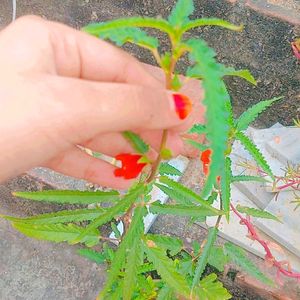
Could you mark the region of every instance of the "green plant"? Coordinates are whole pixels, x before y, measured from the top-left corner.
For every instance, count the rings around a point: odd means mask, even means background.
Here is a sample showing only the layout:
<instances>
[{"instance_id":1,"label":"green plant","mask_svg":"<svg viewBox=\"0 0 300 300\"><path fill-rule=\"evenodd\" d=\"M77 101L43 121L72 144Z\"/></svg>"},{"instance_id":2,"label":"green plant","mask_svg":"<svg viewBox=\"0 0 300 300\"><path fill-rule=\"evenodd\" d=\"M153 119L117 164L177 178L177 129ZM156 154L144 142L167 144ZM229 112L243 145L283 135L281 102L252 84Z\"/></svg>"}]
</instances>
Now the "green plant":
<instances>
[{"instance_id":1,"label":"green plant","mask_svg":"<svg viewBox=\"0 0 300 300\"><path fill-rule=\"evenodd\" d=\"M95 36L110 40L120 46L128 42L150 50L165 74L167 89L178 90L182 83L177 75L176 64L184 55L188 55L190 64L185 76L202 80L202 85L205 91L206 124L195 124L189 131L193 133L206 135L208 143L204 145L188 140L193 146L203 151L201 158L204 167L205 181L200 195L168 177L167 175L180 175L179 171L163 160L170 156L170 150L165 149L169 131L165 130L162 137L159 156L152 162L147 156L149 147L135 132L124 132L124 137L131 142L136 154L120 154L117 159L130 166L130 175L122 168L117 169L116 175L131 178L139 175L139 180L123 195L116 191L102 192L58 191L28 192L15 192L15 196L37 201L85 205L104 202L108 205L91 209L80 208L24 218L1 216L11 221L15 228L30 237L56 242L66 241L71 244L83 244L88 247L79 250L79 254L97 263L108 262L109 268L106 283L98 297L100 299L200 299L224 300L232 297L219 280L216 274L204 275L205 266L209 263L222 272L227 261L233 261L251 275L267 284L272 284L272 280L262 273L247 257L242 249L230 243L218 248L214 244L218 233L218 229L222 216L229 221L231 211L241 219L243 225L247 226L253 238L265 246L269 260L273 257L266 243L260 239L250 221L250 216L275 219L277 218L263 211L242 207L234 207L231 202L230 184L235 181L263 180L259 177L251 176L232 176L230 155L233 142L238 139L254 158L260 169L272 179L274 179L272 172L260 151L243 132L260 113L280 98L262 101L247 110L236 121L233 117L230 98L223 80L223 76L239 76L256 85L255 80L248 70L234 70L217 62L214 51L201 39L186 38L185 32L200 26L217 26L236 31L242 30L242 26L237 26L220 19L197 19L192 21L189 17L194 9L192 0L179 0L167 20L138 17L88 25L83 30ZM201 245L194 240L192 249L187 248L179 238L145 233L143 219L149 211L156 214L169 214L204 219L208 216L218 216L214 227L209 228L206 241ZM158 39L140 28L144 27L158 29L170 37L171 47L168 52L160 53ZM163 204L150 197L154 185L174 200L175 204ZM98 227L110 222L115 235L113 239L101 235ZM299 274L285 270L279 261L273 264L282 274L299 279ZM121 219L124 225L124 232L120 232L114 222ZM90 248L104 241L101 253ZM111 242L119 244L116 250L109 246ZM219 198L219 209L212 206ZM242 212L249 217L244 218Z\"/></svg>"}]
</instances>

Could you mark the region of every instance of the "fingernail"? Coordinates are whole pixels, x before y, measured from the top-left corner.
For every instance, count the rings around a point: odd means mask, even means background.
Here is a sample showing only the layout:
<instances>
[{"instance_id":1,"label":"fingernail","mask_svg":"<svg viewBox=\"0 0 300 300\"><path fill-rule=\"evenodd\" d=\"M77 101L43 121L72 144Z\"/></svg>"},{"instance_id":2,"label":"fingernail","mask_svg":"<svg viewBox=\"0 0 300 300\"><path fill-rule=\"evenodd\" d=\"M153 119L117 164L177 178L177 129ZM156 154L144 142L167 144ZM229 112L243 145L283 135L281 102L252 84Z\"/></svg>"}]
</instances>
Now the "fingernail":
<instances>
[{"instance_id":1,"label":"fingernail","mask_svg":"<svg viewBox=\"0 0 300 300\"><path fill-rule=\"evenodd\" d=\"M186 96L181 94L173 94L173 98L175 105L176 112L180 119L182 120L184 119L191 113L192 109L192 103L190 99Z\"/></svg>"}]
</instances>

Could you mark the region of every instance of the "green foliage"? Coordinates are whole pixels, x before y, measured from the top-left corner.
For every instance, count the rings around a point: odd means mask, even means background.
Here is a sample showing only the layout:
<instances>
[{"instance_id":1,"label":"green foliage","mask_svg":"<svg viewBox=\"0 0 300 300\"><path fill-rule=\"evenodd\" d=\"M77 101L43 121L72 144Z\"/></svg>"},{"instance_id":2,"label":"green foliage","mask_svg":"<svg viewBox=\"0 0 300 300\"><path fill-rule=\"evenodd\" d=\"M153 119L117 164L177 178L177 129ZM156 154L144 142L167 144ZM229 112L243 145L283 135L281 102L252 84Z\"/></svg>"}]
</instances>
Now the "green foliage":
<instances>
[{"instance_id":1,"label":"green foliage","mask_svg":"<svg viewBox=\"0 0 300 300\"><path fill-rule=\"evenodd\" d=\"M103 254L91 249L87 248L81 248L83 249L79 249L77 252L79 255L84 257L91 261L92 261L98 264L103 264L105 262L106 258Z\"/></svg>"},{"instance_id":2,"label":"green foliage","mask_svg":"<svg viewBox=\"0 0 300 300\"><path fill-rule=\"evenodd\" d=\"M157 300L174 300L174 294L172 289L167 286L164 286L159 292L157 298Z\"/></svg>"},{"instance_id":3,"label":"green foliage","mask_svg":"<svg viewBox=\"0 0 300 300\"><path fill-rule=\"evenodd\" d=\"M204 247L203 251L197 263L197 264L194 275L192 284L192 288L194 288L199 283L201 276L203 273L204 269L207 264L208 258L209 256L216 239L218 231L219 230L215 227L211 227L208 232L207 240Z\"/></svg>"},{"instance_id":4,"label":"green foliage","mask_svg":"<svg viewBox=\"0 0 300 300\"><path fill-rule=\"evenodd\" d=\"M126 27L124 28L120 28L116 29L114 28L103 31L100 32L99 37L103 39L108 39L115 43L116 43L117 46L121 46L127 42L135 44L148 49L156 49L158 46L158 42L157 38L150 36L144 31L138 28L131 27L127 28Z\"/></svg>"},{"instance_id":5,"label":"green foliage","mask_svg":"<svg viewBox=\"0 0 300 300\"><path fill-rule=\"evenodd\" d=\"M241 248L231 243L225 243L224 248L226 254L227 254L231 261L232 261L239 266L246 272L250 275L262 282L269 285L272 285L272 280L267 277L259 270L257 266L253 264L253 263L246 255L245 251Z\"/></svg>"},{"instance_id":6,"label":"green foliage","mask_svg":"<svg viewBox=\"0 0 300 300\"><path fill-rule=\"evenodd\" d=\"M172 237L161 235L147 234L145 238L146 238L146 241L152 241L158 248L163 249L166 251L168 250L170 251L170 255L173 256L177 254L181 251L183 247L183 243L180 239Z\"/></svg>"},{"instance_id":7,"label":"green foliage","mask_svg":"<svg viewBox=\"0 0 300 300\"><path fill-rule=\"evenodd\" d=\"M107 191L109 192L98 191L92 192L88 191L84 191L54 190L46 190L48 191L26 192L14 192L13 194L14 196L36 201L41 201L62 204L79 204L86 205L95 203L106 202L110 202L115 201L119 199L119 193L116 191Z\"/></svg>"},{"instance_id":8,"label":"green foliage","mask_svg":"<svg viewBox=\"0 0 300 300\"><path fill-rule=\"evenodd\" d=\"M154 204L153 202L149 208L151 213L165 214L194 217L212 216L221 215L223 214L223 211L214 211L201 206L189 205L191 206L185 205L172 205L162 204L158 201L154 202Z\"/></svg>"},{"instance_id":9,"label":"green foliage","mask_svg":"<svg viewBox=\"0 0 300 300\"><path fill-rule=\"evenodd\" d=\"M114 30L122 28L135 27L145 27L157 29L162 31L173 37L175 34L175 32L171 25L166 20L162 19L147 18L139 17L135 17L131 18L127 18L114 20L106 22L97 23L93 23L85 26L82 30L94 36L99 37L102 32L109 30Z\"/></svg>"},{"instance_id":10,"label":"green foliage","mask_svg":"<svg viewBox=\"0 0 300 300\"><path fill-rule=\"evenodd\" d=\"M209 141L209 146L212 152L209 174L202 191L202 196L206 197L210 194L211 189L215 182L217 177L225 167L225 162L224 153L226 149L229 131L228 112L226 108L226 103L230 101L228 94L222 80L222 73L215 59L215 53L203 40L195 39L191 39L185 43L190 51L190 58L197 65L203 76L203 86L205 90L205 97L203 101L206 107L206 111L205 115L207 123L206 128L207 131L206 136Z\"/></svg>"},{"instance_id":11,"label":"green foliage","mask_svg":"<svg viewBox=\"0 0 300 300\"><path fill-rule=\"evenodd\" d=\"M117 226L113 221L111 224L111 226L112 230L116 238L119 238L117 239L121 238L121 234Z\"/></svg>"},{"instance_id":12,"label":"green foliage","mask_svg":"<svg viewBox=\"0 0 300 300\"><path fill-rule=\"evenodd\" d=\"M100 208L95 209L84 209L68 210L58 211L60 212L48 213L24 218L20 218L9 216L4 216L6 215L1 216L1 217L16 223L18 222L22 223L31 224L44 224L42 225L61 223L77 222L84 221L90 221L95 219L105 212Z\"/></svg>"},{"instance_id":13,"label":"green foliage","mask_svg":"<svg viewBox=\"0 0 300 300\"><path fill-rule=\"evenodd\" d=\"M172 90L177 91L179 91L180 90L182 86L182 82L181 82L179 77L177 73L173 76L171 84Z\"/></svg>"},{"instance_id":14,"label":"green foliage","mask_svg":"<svg viewBox=\"0 0 300 300\"><path fill-rule=\"evenodd\" d=\"M241 213L243 213L249 216L256 217L256 218L260 218L271 219L276 221L281 222L277 217L270 213L266 211L254 208L238 205L237 204L236 209Z\"/></svg>"},{"instance_id":15,"label":"green foliage","mask_svg":"<svg viewBox=\"0 0 300 300\"><path fill-rule=\"evenodd\" d=\"M244 79L251 83L251 84L256 85L257 85L257 82L253 76L250 72L250 71L246 69L238 70L233 69L235 68L231 68L227 67L229 68L224 68L223 74L225 74L222 76L236 76Z\"/></svg>"},{"instance_id":16,"label":"green foliage","mask_svg":"<svg viewBox=\"0 0 300 300\"><path fill-rule=\"evenodd\" d=\"M168 163L161 163L159 167L159 174L162 175L167 175L165 174L170 175L181 176L182 174L178 169Z\"/></svg>"},{"instance_id":17,"label":"green foliage","mask_svg":"<svg viewBox=\"0 0 300 300\"><path fill-rule=\"evenodd\" d=\"M12 226L19 231L25 235L32 238L54 242L65 242L72 243L75 237L83 233L85 229L70 223L66 225L62 224L51 224L45 225L41 224L37 225L25 223L17 222L12 222ZM81 242L85 244L89 247L91 247L98 244L99 240L99 232L95 229L90 231L82 238Z\"/></svg>"},{"instance_id":18,"label":"green foliage","mask_svg":"<svg viewBox=\"0 0 300 300\"><path fill-rule=\"evenodd\" d=\"M81 241L89 232L106 223L112 219L113 218L124 212L129 208L131 204L135 202L140 194L142 193L144 189L144 185L140 184L141 185L138 185L132 189L114 206L105 211L105 213L104 213L94 220L86 227L84 231L80 233L77 238L72 241L72 244L75 244Z\"/></svg>"},{"instance_id":19,"label":"green foliage","mask_svg":"<svg viewBox=\"0 0 300 300\"><path fill-rule=\"evenodd\" d=\"M176 192L176 195L178 195L178 198L182 197L186 199L189 199L191 203L192 202L197 203L217 214L219 214L219 210L216 209L211 206L210 205L207 201L203 199L198 195L194 192L183 185L177 182L176 182L169 178L165 176L162 176L158 179L164 184L165 184ZM176 197L175 200L177 200Z\"/></svg>"},{"instance_id":20,"label":"green foliage","mask_svg":"<svg viewBox=\"0 0 300 300\"><path fill-rule=\"evenodd\" d=\"M200 284L200 288L198 290L199 292L198 297L199 295L199 300L226 300L231 299L232 296L229 293L223 286L221 282L217 280L217 275L213 273L207 276L201 280Z\"/></svg>"},{"instance_id":21,"label":"green foliage","mask_svg":"<svg viewBox=\"0 0 300 300\"><path fill-rule=\"evenodd\" d=\"M195 141L191 139L185 139L186 142L191 145L195 148L201 151L204 151L208 149L208 146Z\"/></svg>"},{"instance_id":22,"label":"green foliage","mask_svg":"<svg viewBox=\"0 0 300 300\"><path fill-rule=\"evenodd\" d=\"M190 130L189 129L188 133L205 134L206 132L206 126L203 124L194 124Z\"/></svg>"},{"instance_id":23,"label":"green foliage","mask_svg":"<svg viewBox=\"0 0 300 300\"><path fill-rule=\"evenodd\" d=\"M168 20L171 25L177 29L182 27L184 25L189 22L189 16L193 13L194 9L194 5L192 0L178 0L176 5L175 6L172 10Z\"/></svg>"},{"instance_id":24,"label":"green foliage","mask_svg":"<svg viewBox=\"0 0 300 300\"><path fill-rule=\"evenodd\" d=\"M268 180L264 178L259 176L243 175L239 175L235 176L232 176L231 181L232 182L242 182L251 181L264 182L268 182Z\"/></svg>"},{"instance_id":25,"label":"green foliage","mask_svg":"<svg viewBox=\"0 0 300 300\"><path fill-rule=\"evenodd\" d=\"M222 202L222 207L224 210L226 214L227 219L229 219L230 206L231 188L231 186L230 188L232 174L231 173L231 161L229 157L226 158L224 173L223 171L223 173L221 177L221 192L222 198L221 196Z\"/></svg>"},{"instance_id":26,"label":"green foliage","mask_svg":"<svg viewBox=\"0 0 300 300\"><path fill-rule=\"evenodd\" d=\"M117 259L112 260L112 264L109 270L108 277L106 281L105 285L98 297L100 299L105 299L106 294L108 296L112 286L118 278L120 269L124 266L126 262L126 258L130 252L132 245L137 245L141 239L144 232L144 228L143 219L146 213L146 209L142 207L137 207L131 223L127 232L117 250L115 253L115 256ZM133 275L136 276L136 274Z\"/></svg>"},{"instance_id":27,"label":"green foliage","mask_svg":"<svg viewBox=\"0 0 300 300\"><path fill-rule=\"evenodd\" d=\"M262 169L264 171L274 180L274 176L271 170L271 169L263 156L260 151L246 135L241 132L237 132L236 134L236 138L242 143L245 148L252 156L255 160L256 162Z\"/></svg>"},{"instance_id":28,"label":"green foliage","mask_svg":"<svg viewBox=\"0 0 300 300\"><path fill-rule=\"evenodd\" d=\"M208 257L208 261L207 259L208 264L216 268L218 271L223 272L224 270L225 265L229 262L228 256L224 253L223 247L221 247L213 246Z\"/></svg>"},{"instance_id":29,"label":"green foliage","mask_svg":"<svg viewBox=\"0 0 300 300\"><path fill-rule=\"evenodd\" d=\"M125 131L124 133L123 131L123 136L129 141L133 148L138 153L142 154L146 154L149 150L149 145L148 145L141 139L139 135L133 132L129 131Z\"/></svg>"},{"instance_id":30,"label":"green foliage","mask_svg":"<svg viewBox=\"0 0 300 300\"><path fill-rule=\"evenodd\" d=\"M161 277L168 285L171 288L178 294L188 298L189 296L189 287L187 282L185 278L179 272L175 270L174 266L174 262L167 256L164 250L155 247L151 247L144 245L144 250L146 253L149 261L151 261L155 267L158 273Z\"/></svg>"},{"instance_id":31,"label":"green foliage","mask_svg":"<svg viewBox=\"0 0 300 300\"><path fill-rule=\"evenodd\" d=\"M268 100L262 101L254 105L247 110L240 116L236 122L236 126L237 130L241 131L247 129L247 128L258 116L261 113L275 102L283 98L284 97L275 97L275 98Z\"/></svg>"}]
</instances>

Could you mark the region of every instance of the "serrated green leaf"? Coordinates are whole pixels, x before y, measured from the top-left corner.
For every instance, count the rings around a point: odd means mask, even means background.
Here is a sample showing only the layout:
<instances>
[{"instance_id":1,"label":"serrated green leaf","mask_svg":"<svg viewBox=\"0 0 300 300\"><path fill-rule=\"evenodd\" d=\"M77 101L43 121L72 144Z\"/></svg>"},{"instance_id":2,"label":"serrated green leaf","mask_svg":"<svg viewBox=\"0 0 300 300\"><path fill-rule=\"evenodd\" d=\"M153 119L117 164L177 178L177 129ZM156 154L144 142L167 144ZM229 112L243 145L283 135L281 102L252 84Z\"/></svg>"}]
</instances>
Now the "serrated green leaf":
<instances>
[{"instance_id":1,"label":"serrated green leaf","mask_svg":"<svg viewBox=\"0 0 300 300\"><path fill-rule=\"evenodd\" d=\"M203 76L202 85L205 91L205 96L203 103L206 107L206 111L205 115L207 123L206 124L206 136L209 141L209 147L212 151L209 173L203 188L201 195L205 198L209 195L216 181L216 177L220 175L225 166L225 162L224 153L227 147L227 142L229 134L230 125L229 118L229 112L227 106L230 101L230 97L222 80L222 73L215 59L215 53L203 40L195 39L191 39L186 42L186 45L190 52L190 60L194 62L199 68Z\"/></svg>"},{"instance_id":2,"label":"serrated green leaf","mask_svg":"<svg viewBox=\"0 0 300 300\"><path fill-rule=\"evenodd\" d=\"M100 32L99 37L103 39L110 40L115 43L116 43L117 46L121 46L126 43L132 43L148 49L156 49L158 46L158 41L156 37L150 36L144 31L138 28L130 27L126 27L128 28L120 28L114 29L116 28L106 30Z\"/></svg>"},{"instance_id":3,"label":"serrated green leaf","mask_svg":"<svg viewBox=\"0 0 300 300\"><path fill-rule=\"evenodd\" d=\"M182 250L183 246L183 242L179 239L178 238L161 235L153 234L147 234L145 237L147 241L150 240L154 242L156 246L160 248L160 249L164 249L165 251L169 250L171 256L174 256Z\"/></svg>"},{"instance_id":4,"label":"serrated green leaf","mask_svg":"<svg viewBox=\"0 0 300 300\"><path fill-rule=\"evenodd\" d=\"M97 191L93 192L87 191L81 191L59 190L46 190L48 191L26 192L14 192L13 194L14 196L36 201L41 201L62 204L79 204L86 205L95 203L115 201L119 199L119 193L116 191L110 191L106 192L102 191Z\"/></svg>"},{"instance_id":5,"label":"serrated green leaf","mask_svg":"<svg viewBox=\"0 0 300 300\"><path fill-rule=\"evenodd\" d=\"M147 211L144 207L140 206L135 209L133 217L127 232L117 250L115 253L115 258L112 262L112 264L109 270L107 279L105 285L102 290L97 299L105 299L105 296L109 295L113 284L118 278L120 270L123 268L126 262L126 258L131 251L131 248L134 243L138 243L142 236L144 232L144 228L143 217L146 215ZM137 273L136 271L135 275L136 277Z\"/></svg>"},{"instance_id":6,"label":"serrated green leaf","mask_svg":"<svg viewBox=\"0 0 300 300\"><path fill-rule=\"evenodd\" d=\"M149 145L146 144L139 135L133 132L129 131L126 131L122 133L123 135L129 142L136 151L141 154L146 154L149 150Z\"/></svg>"},{"instance_id":7,"label":"serrated green leaf","mask_svg":"<svg viewBox=\"0 0 300 300\"><path fill-rule=\"evenodd\" d=\"M170 52L166 52L161 56L161 60L160 65L162 69L168 72L169 72L170 68L171 58L171 54Z\"/></svg>"},{"instance_id":8,"label":"serrated green leaf","mask_svg":"<svg viewBox=\"0 0 300 300\"><path fill-rule=\"evenodd\" d=\"M85 248L83 249L79 249L77 252L79 255L84 257L91 261L92 261L98 264L102 264L104 263L106 259L104 255L101 253L91 249Z\"/></svg>"},{"instance_id":9,"label":"serrated green leaf","mask_svg":"<svg viewBox=\"0 0 300 300\"><path fill-rule=\"evenodd\" d=\"M91 231L104 224L108 222L113 218L124 212L129 208L131 204L135 202L138 197L138 196L142 194L145 188L141 183L140 185L138 185L132 189L114 206L105 211L103 214L91 222L85 229L71 244L75 244L79 242Z\"/></svg>"},{"instance_id":10,"label":"serrated green leaf","mask_svg":"<svg viewBox=\"0 0 300 300\"><path fill-rule=\"evenodd\" d=\"M137 279L138 269L139 265L141 265L143 260L143 254L141 248L141 241L140 236L138 237L133 239L133 244L131 244L131 248L127 258L127 261L125 267L124 283L123 292L123 299L126 300L131 300L132 298L133 293L135 289Z\"/></svg>"},{"instance_id":11,"label":"serrated green leaf","mask_svg":"<svg viewBox=\"0 0 300 300\"><path fill-rule=\"evenodd\" d=\"M200 283L200 287L197 287L197 295L199 296L199 300L227 300L232 298L232 297L228 291L224 288L222 283L219 281L217 281L217 275L213 273L209 275L202 279Z\"/></svg>"},{"instance_id":12,"label":"serrated green leaf","mask_svg":"<svg viewBox=\"0 0 300 300\"><path fill-rule=\"evenodd\" d=\"M267 277L259 270L258 266L254 265L252 261L247 257L245 251L241 248L231 243L227 242L224 246L225 253L229 256L230 260L232 261L239 266L250 275L254 277L260 281L266 284L271 285L273 284L272 280Z\"/></svg>"},{"instance_id":13,"label":"serrated green leaf","mask_svg":"<svg viewBox=\"0 0 300 300\"><path fill-rule=\"evenodd\" d=\"M226 156L225 167L224 171L221 177L221 192L222 198L221 196L222 202L222 207L226 214L227 221L228 219L229 221L230 204L231 190L231 186L230 188L232 174L231 173L231 160L228 156L227 158Z\"/></svg>"},{"instance_id":14,"label":"serrated green leaf","mask_svg":"<svg viewBox=\"0 0 300 300\"><path fill-rule=\"evenodd\" d=\"M196 203L201 204L201 205L214 213L219 214L220 211L212 207L209 203L194 192L183 185L165 176L161 176L159 179L162 183L167 185L168 186L172 189L176 191L178 195L180 195L186 199L190 199L190 201Z\"/></svg>"},{"instance_id":15,"label":"serrated green leaf","mask_svg":"<svg viewBox=\"0 0 300 300\"><path fill-rule=\"evenodd\" d=\"M247 129L247 128L251 122L252 123L258 116L261 113L275 102L283 98L284 97L275 97L275 98L268 100L262 101L254 105L247 110L240 116L236 122L236 126L237 130L241 131Z\"/></svg>"},{"instance_id":16,"label":"serrated green leaf","mask_svg":"<svg viewBox=\"0 0 300 300\"><path fill-rule=\"evenodd\" d=\"M183 33L194 28L204 26L217 26L222 27L227 29L236 31L240 31L243 29L243 25L235 25L227 21L221 19L215 18L200 18L202 19L198 19L190 21L183 26L181 30L181 33Z\"/></svg>"},{"instance_id":17,"label":"serrated green leaf","mask_svg":"<svg viewBox=\"0 0 300 300\"><path fill-rule=\"evenodd\" d=\"M237 204L236 209L241 213L243 213L249 216L251 216L259 218L271 219L276 221L281 222L277 217L270 213L266 211L254 208L238 205Z\"/></svg>"},{"instance_id":18,"label":"serrated green leaf","mask_svg":"<svg viewBox=\"0 0 300 300\"><path fill-rule=\"evenodd\" d=\"M231 181L232 182L240 182L251 181L264 182L268 182L268 180L262 177L257 176L245 175L235 175L237 176L232 176Z\"/></svg>"},{"instance_id":19,"label":"serrated green leaf","mask_svg":"<svg viewBox=\"0 0 300 300\"><path fill-rule=\"evenodd\" d=\"M220 215L224 213L224 212L219 210L215 212L202 206L198 206L192 205L194 206L180 205L174 205L162 204L161 205L159 201L153 202L149 208L150 212L151 212L155 214L166 214L182 216L194 217L213 216Z\"/></svg>"},{"instance_id":20,"label":"serrated green leaf","mask_svg":"<svg viewBox=\"0 0 300 300\"><path fill-rule=\"evenodd\" d=\"M5 219L14 222L19 222L29 224L45 224L43 225L49 224L64 223L75 222L86 221L90 221L95 219L105 212L100 208L95 209L86 209L68 210L58 211L60 212L48 213L24 218L20 218L9 216L0 216Z\"/></svg>"},{"instance_id":21,"label":"serrated green leaf","mask_svg":"<svg viewBox=\"0 0 300 300\"><path fill-rule=\"evenodd\" d=\"M257 85L257 82L249 70L245 69L240 70L236 70L233 68L226 67L228 68L224 68L224 75L222 76L236 76L244 79L251 83L251 84L256 85Z\"/></svg>"},{"instance_id":22,"label":"serrated green leaf","mask_svg":"<svg viewBox=\"0 0 300 300\"><path fill-rule=\"evenodd\" d=\"M25 235L32 238L54 242L66 242L70 243L73 239L83 232L84 232L85 228L77 226L73 224L64 225L64 224L35 225L31 224L16 222L12 222L12 226L19 231ZM99 232L96 230L92 230L80 241L85 244L90 247L97 245L99 242Z\"/></svg>"},{"instance_id":23,"label":"serrated green leaf","mask_svg":"<svg viewBox=\"0 0 300 300\"><path fill-rule=\"evenodd\" d=\"M192 286L192 290L199 283L201 276L207 264L208 258L210 254L210 252L215 242L217 236L218 230L216 227L211 227L208 232L207 239L202 253L197 263L195 271L193 278Z\"/></svg>"},{"instance_id":24,"label":"serrated green leaf","mask_svg":"<svg viewBox=\"0 0 300 300\"><path fill-rule=\"evenodd\" d=\"M164 250L157 248L150 248L144 245L144 250L147 255L147 259L153 263L158 273L161 277L163 281L167 283L170 288L174 290L177 294L181 295L189 299L189 287L187 282L183 276L177 271L173 261L167 256Z\"/></svg>"},{"instance_id":25,"label":"serrated green leaf","mask_svg":"<svg viewBox=\"0 0 300 300\"><path fill-rule=\"evenodd\" d=\"M191 145L195 148L201 151L204 151L208 149L209 148L208 146L195 141L191 139L185 139L184 141Z\"/></svg>"},{"instance_id":26,"label":"serrated green leaf","mask_svg":"<svg viewBox=\"0 0 300 300\"><path fill-rule=\"evenodd\" d=\"M213 246L213 247L208 258L208 264L209 264L214 267L219 271L222 272L224 271L224 267L229 261L228 257L224 254L223 247L219 247Z\"/></svg>"},{"instance_id":27,"label":"serrated green leaf","mask_svg":"<svg viewBox=\"0 0 300 300\"><path fill-rule=\"evenodd\" d=\"M236 138L240 141L245 148L251 155L255 160L256 162L262 169L264 171L274 180L274 176L269 165L268 164L258 148L256 146L246 135L241 132L237 132L236 134Z\"/></svg>"},{"instance_id":28,"label":"serrated green leaf","mask_svg":"<svg viewBox=\"0 0 300 300\"><path fill-rule=\"evenodd\" d=\"M159 173L160 175L164 175L166 174L168 175L181 176L182 174L178 169L168 163L161 163L159 167Z\"/></svg>"},{"instance_id":29,"label":"serrated green leaf","mask_svg":"<svg viewBox=\"0 0 300 300\"><path fill-rule=\"evenodd\" d=\"M157 18L157 19L152 18L137 17L127 18L114 20L106 22L97 23L93 23L86 26L81 29L88 33L97 37L103 32L108 30L132 27L145 27L154 28L163 31L171 36L175 36L175 31L170 24L166 20Z\"/></svg>"},{"instance_id":30,"label":"serrated green leaf","mask_svg":"<svg viewBox=\"0 0 300 300\"><path fill-rule=\"evenodd\" d=\"M188 131L188 133L205 134L206 132L206 126L203 124L194 124L192 128Z\"/></svg>"},{"instance_id":31,"label":"serrated green leaf","mask_svg":"<svg viewBox=\"0 0 300 300\"><path fill-rule=\"evenodd\" d=\"M168 18L169 23L175 28L179 28L185 24L189 21L189 16L193 13L194 9L194 7L193 0L178 0L175 6L172 10L170 15Z\"/></svg>"},{"instance_id":32,"label":"serrated green leaf","mask_svg":"<svg viewBox=\"0 0 300 300\"><path fill-rule=\"evenodd\" d=\"M155 269L152 263L144 263L144 264L138 267L138 274L147 273L152 271L155 270Z\"/></svg>"}]
</instances>

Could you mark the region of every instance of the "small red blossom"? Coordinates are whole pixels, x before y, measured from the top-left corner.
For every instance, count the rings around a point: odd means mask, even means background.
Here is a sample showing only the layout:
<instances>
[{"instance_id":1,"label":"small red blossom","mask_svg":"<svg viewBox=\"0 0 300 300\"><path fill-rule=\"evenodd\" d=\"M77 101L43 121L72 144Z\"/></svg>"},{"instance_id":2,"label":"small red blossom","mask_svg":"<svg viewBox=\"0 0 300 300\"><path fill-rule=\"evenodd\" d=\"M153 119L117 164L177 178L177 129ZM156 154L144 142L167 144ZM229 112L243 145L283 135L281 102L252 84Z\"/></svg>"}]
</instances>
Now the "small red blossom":
<instances>
[{"instance_id":1,"label":"small red blossom","mask_svg":"<svg viewBox=\"0 0 300 300\"><path fill-rule=\"evenodd\" d=\"M211 149L207 149L201 153L201 155L200 159L202 163L203 171L203 172L206 177L209 173L209 168L211 161L211 153L212 153ZM216 179L218 184L220 184L221 177L219 176L218 175Z\"/></svg>"},{"instance_id":2,"label":"small red blossom","mask_svg":"<svg viewBox=\"0 0 300 300\"><path fill-rule=\"evenodd\" d=\"M191 113L192 109L192 103L190 99L186 96L181 94L173 94L173 98L175 106L176 112L178 116L182 121L184 119Z\"/></svg>"},{"instance_id":3,"label":"small red blossom","mask_svg":"<svg viewBox=\"0 0 300 300\"><path fill-rule=\"evenodd\" d=\"M203 173L207 176L209 172L209 167L211 160L210 158L211 156L212 151L209 149L206 150L201 153L200 161L201 159L203 169Z\"/></svg>"},{"instance_id":4,"label":"small red blossom","mask_svg":"<svg viewBox=\"0 0 300 300\"><path fill-rule=\"evenodd\" d=\"M142 156L143 155L135 154L122 153L116 156L115 155L115 159L121 161L122 165L122 167L115 170L114 171L114 175L117 177L124 177L124 179L133 179L137 177L141 172L142 170L146 165L146 163L138 163L138 162Z\"/></svg>"},{"instance_id":5,"label":"small red blossom","mask_svg":"<svg viewBox=\"0 0 300 300\"><path fill-rule=\"evenodd\" d=\"M291 44L292 50L296 58L300 60L300 39L296 39L295 41L291 42Z\"/></svg>"}]
</instances>

